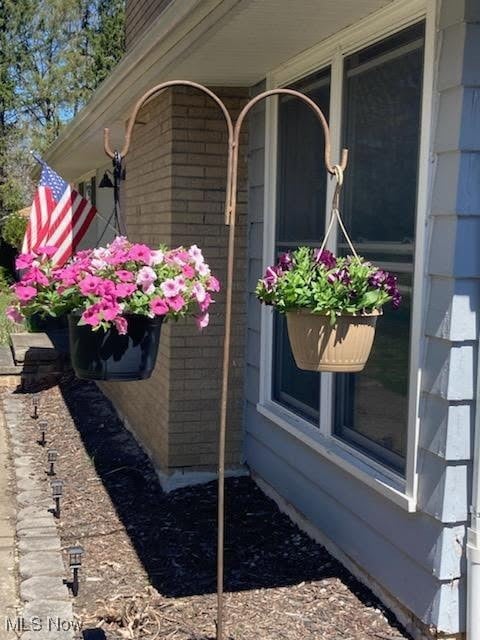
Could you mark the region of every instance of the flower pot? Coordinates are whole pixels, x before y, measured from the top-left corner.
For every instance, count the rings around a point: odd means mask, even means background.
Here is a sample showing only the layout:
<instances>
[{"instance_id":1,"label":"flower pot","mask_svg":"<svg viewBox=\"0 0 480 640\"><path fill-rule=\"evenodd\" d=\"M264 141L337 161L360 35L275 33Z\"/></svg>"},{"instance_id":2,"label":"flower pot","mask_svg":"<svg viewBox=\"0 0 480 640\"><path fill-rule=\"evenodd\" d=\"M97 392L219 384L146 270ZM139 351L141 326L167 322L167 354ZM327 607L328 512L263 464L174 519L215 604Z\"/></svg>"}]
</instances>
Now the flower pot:
<instances>
[{"instance_id":1,"label":"flower pot","mask_svg":"<svg viewBox=\"0 0 480 640\"><path fill-rule=\"evenodd\" d=\"M377 317L381 315L381 311L375 310L368 314L360 315L343 315L338 317L336 325L332 326L328 316L311 313L307 310L287 312L287 324L290 343L296 364L301 369L321 372L357 372L362 370L367 362L373 342Z\"/></svg>"},{"instance_id":2,"label":"flower pot","mask_svg":"<svg viewBox=\"0 0 480 640\"><path fill-rule=\"evenodd\" d=\"M127 335L120 335L116 329L92 331L89 325L77 325L81 315L73 314L68 317L71 363L76 375L81 379L129 381L146 379L150 377L154 368L157 356L162 322L162 317L152 319L139 315L133 315L125 316L128 322Z\"/></svg>"},{"instance_id":3,"label":"flower pot","mask_svg":"<svg viewBox=\"0 0 480 640\"><path fill-rule=\"evenodd\" d=\"M48 334L49 332L63 330L67 328L67 321L65 316L55 318L51 316L44 316L38 313L35 313L26 319L26 325L28 333L36 333L43 332Z\"/></svg>"}]
</instances>

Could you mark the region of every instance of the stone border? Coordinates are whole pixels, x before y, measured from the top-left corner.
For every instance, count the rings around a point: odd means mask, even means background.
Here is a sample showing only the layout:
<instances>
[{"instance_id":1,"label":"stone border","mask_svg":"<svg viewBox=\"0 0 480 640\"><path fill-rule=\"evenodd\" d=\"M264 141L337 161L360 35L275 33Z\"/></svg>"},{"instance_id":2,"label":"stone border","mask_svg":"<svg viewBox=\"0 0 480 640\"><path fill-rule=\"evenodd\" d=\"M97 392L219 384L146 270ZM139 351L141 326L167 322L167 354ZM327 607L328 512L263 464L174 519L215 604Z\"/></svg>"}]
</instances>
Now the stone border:
<instances>
[{"instance_id":1,"label":"stone border","mask_svg":"<svg viewBox=\"0 0 480 640\"><path fill-rule=\"evenodd\" d=\"M52 514L47 510L53 506L47 483L36 471L32 456L25 454L27 447L26 436L22 431L23 396L11 394L4 398L3 405L5 420L10 437L16 486L16 500L17 504L16 525L20 598L23 608L23 617L25 629L21 636L21 640L73 640L74 634L71 625L74 620L72 600L64 580L67 576L63 561L60 538ZM16 635L12 632L12 638Z\"/></svg>"},{"instance_id":2,"label":"stone border","mask_svg":"<svg viewBox=\"0 0 480 640\"><path fill-rule=\"evenodd\" d=\"M18 585L15 530L15 494L9 442L5 421L2 411L0 411L0 494L1 498L0 505L0 603L3 607L0 611L0 640L11 640L11 634L6 630L10 620L16 621L19 609L18 592Z\"/></svg>"}]
</instances>

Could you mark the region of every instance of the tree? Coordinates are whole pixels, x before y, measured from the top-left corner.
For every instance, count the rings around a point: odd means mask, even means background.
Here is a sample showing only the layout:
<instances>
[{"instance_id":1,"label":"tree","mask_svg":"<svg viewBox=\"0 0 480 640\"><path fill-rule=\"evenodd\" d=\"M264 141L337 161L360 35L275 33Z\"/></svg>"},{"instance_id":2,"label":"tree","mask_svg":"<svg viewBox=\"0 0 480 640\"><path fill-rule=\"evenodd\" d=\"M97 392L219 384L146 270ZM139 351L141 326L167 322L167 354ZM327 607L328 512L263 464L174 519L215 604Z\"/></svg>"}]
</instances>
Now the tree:
<instances>
[{"instance_id":1,"label":"tree","mask_svg":"<svg viewBox=\"0 0 480 640\"><path fill-rule=\"evenodd\" d=\"M28 174L31 166L30 148L42 152L59 134L63 126L76 115L98 85L109 73L124 52L124 0L0 0L0 216L27 204L31 190Z\"/></svg>"},{"instance_id":2,"label":"tree","mask_svg":"<svg viewBox=\"0 0 480 640\"><path fill-rule=\"evenodd\" d=\"M9 35L11 27L11 18L5 5L1 2L0 7L0 217L18 208L22 201L22 191L20 185L16 180L9 165L10 154L16 135L15 126L16 122L15 105L15 84L11 72L13 60L13 53L10 46Z\"/></svg>"},{"instance_id":3,"label":"tree","mask_svg":"<svg viewBox=\"0 0 480 640\"><path fill-rule=\"evenodd\" d=\"M123 25L124 19L123 0L30 0L6 0L11 15L15 15L16 32L12 34L15 53L14 73L16 90L23 116L37 128L41 135L41 147L48 146L58 135L63 125L75 116L101 81L105 78L121 56L124 49Z\"/></svg>"}]
</instances>

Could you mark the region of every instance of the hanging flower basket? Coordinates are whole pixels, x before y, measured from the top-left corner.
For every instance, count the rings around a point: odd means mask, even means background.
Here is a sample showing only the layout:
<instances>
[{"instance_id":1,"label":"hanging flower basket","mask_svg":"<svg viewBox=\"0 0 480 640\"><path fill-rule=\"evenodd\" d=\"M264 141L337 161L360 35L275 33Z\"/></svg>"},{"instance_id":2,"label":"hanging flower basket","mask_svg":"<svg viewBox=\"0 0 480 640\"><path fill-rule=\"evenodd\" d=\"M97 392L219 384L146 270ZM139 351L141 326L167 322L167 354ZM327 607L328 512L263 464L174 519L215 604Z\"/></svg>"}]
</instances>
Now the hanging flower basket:
<instances>
[{"instance_id":1,"label":"hanging flower basket","mask_svg":"<svg viewBox=\"0 0 480 640\"><path fill-rule=\"evenodd\" d=\"M313 371L346 372L357 372L363 369L368 359L373 343L377 318L382 313L379 309L360 315L341 315L333 326L330 319L325 315L319 315L306 310L299 310L286 313L289 339L293 355L298 368Z\"/></svg>"},{"instance_id":2,"label":"hanging flower basket","mask_svg":"<svg viewBox=\"0 0 480 640\"><path fill-rule=\"evenodd\" d=\"M128 324L126 334L120 334L115 326L106 330L102 328L94 332L88 325L79 325L81 314L71 314L68 318L71 363L77 377L83 379L98 380L125 381L142 380L150 377L152 373L156 362L163 318L152 318L144 316L129 315L125 317Z\"/></svg>"},{"instance_id":3,"label":"hanging flower basket","mask_svg":"<svg viewBox=\"0 0 480 640\"><path fill-rule=\"evenodd\" d=\"M398 308L401 300L395 277L358 256L336 257L329 250L301 247L292 252L282 254L275 265L268 267L264 277L258 282L256 293L261 302L274 307L278 312L286 314L289 340L297 366L301 369L313 371L346 372L362 371L367 361L373 344L377 319L384 304L391 302L394 308Z\"/></svg>"},{"instance_id":4,"label":"hanging flower basket","mask_svg":"<svg viewBox=\"0 0 480 640\"><path fill-rule=\"evenodd\" d=\"M56 247L41 247L33 253L19 255L16 268L22 269L22 280L12 287L18 302L6 311L10 319L17 321L21 318L41 317L60 319L68 316L72 365L79 378L100 380L140 380L150 377L157 357L162 322L193 315L200 330L209 324L208 308L213 301L211 293L219 291L219 282L212 274L199 248L195 245L168 250L165 246L155 251L142 244L133 244L123 237L118 237L109 246L77 252L64 266L56 266L51 262L57 251Z\"/></svg>"},{"instance_id":5,"label":"hanging flower basket","mask_svg":"<svg viewBox=\"0 0 480 640\"><path fill-rule=\"evenodd\" d=\"M303 370L332 372L358 372L364 368L369 356L374 338L377 318L382 312L382 307L390 300L394 309L400 305L401 299L395 276L375 266L358 255L347 232L339 211L340 192L343 182L343 169L336 164L333 169L336 180L329 223L320 249L301 247L294 251L281 254L276 264L267 268L265 275L257 284L256 293L260 301L287 315L288 333L291 347L297 366ZM351 251L351 256L337 257L325 247L328 239L337 222Z\"/></svg>"}]
</instances>

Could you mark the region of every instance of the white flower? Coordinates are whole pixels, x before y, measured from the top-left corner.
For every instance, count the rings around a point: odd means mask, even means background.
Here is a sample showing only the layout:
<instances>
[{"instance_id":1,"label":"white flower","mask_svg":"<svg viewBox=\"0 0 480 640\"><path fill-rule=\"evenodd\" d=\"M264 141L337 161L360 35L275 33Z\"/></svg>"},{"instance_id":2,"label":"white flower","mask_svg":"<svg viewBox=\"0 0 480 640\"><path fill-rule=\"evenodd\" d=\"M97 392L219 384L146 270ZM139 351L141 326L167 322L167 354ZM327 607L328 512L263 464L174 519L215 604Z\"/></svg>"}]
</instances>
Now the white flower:
<instances>
[{"instance_id":1,"label":"white flower","mask_svg":"<svg viewBox=\"0 0 480 640\"><path fill-rule=\"evenodd\" d=\"M162 263L164 259L164 252L160 250L153 250L151 256L149 263L151 267L152 266L157 265Z\"/></svg>"}]
</instances>

